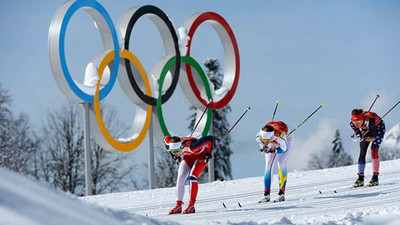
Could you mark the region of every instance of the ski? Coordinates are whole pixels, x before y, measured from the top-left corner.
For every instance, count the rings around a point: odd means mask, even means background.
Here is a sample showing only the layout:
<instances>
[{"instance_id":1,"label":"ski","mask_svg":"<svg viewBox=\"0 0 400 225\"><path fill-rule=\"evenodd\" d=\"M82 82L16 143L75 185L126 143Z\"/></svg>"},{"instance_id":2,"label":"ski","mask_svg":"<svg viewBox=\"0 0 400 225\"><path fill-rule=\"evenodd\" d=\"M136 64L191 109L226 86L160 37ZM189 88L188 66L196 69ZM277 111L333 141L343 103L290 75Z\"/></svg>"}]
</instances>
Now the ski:
<instances>
[{"instance_id":1,"label":"ski","mask_svg":"<svg viewBox=\"0 0 400 225\"><path fill-rule=\"evenodd\" d=\"M261 204L263 203L255 202L249 202L244 205L255 204ZM241 208L244 206L242 204L244 203L238 202L237 201L237 206ZM227 204L223 202L222 205L224 208L228 208L230 206L228 205Z\"/></svg>"},{"instance_id":2,"label":"ski","mask_svg":"<svg viewBox=\"0 0 400 225\"><path fill-rule=\"evenodd\" d=\"M323 194L324 193L320 190L319 189L319 194ZM337 190L333 190L333 193L337 193Z\"/></svg>"},{"instance_id":3,"label":"ski","mask_svg":"<svg viewBox=\"0 0 400 225\"><path fill-rule=\"evenodd\" d=\"M364 186L356 186L352 185L351 187L348 187L337 189L327 191L319 190L318 193L322 195L323 194L333 193L336 194L339 192L349 190L359 189L373 187L378 186L380 185L372 185L368 184Z\"/></svg>"}]
</instances>

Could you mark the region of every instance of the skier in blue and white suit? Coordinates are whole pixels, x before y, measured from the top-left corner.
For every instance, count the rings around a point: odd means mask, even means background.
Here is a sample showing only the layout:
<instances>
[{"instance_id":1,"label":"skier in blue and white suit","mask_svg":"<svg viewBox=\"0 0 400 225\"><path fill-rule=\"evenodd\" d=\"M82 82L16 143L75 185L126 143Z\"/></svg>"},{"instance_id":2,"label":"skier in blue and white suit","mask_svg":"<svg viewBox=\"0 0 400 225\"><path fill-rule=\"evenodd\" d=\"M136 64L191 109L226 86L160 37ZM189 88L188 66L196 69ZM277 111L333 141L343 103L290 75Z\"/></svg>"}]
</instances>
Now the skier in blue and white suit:
<instances>
[{"instance_id":1,"label":"skier in blue and white suit","mask_svg":"<svg viewBox=\"0 0 400 225\"><path fill-rule=\"evenodd\" d=\"M293 147L294 141L294 135L286 136L291 131L289 127L284 122L280 121L273 121L268 123L257 133L256 140L261 148L260 151L265 154L266 163L264 177L264 197L258 202L268 202L271 200L270 195L271 186L273 175L273 170L276 160L278 163L279 189L278 198L273 202L279 202L285 200L285 191L287 179L287 174L286 163L289 156Z\"/></svg>"}]
</instances>

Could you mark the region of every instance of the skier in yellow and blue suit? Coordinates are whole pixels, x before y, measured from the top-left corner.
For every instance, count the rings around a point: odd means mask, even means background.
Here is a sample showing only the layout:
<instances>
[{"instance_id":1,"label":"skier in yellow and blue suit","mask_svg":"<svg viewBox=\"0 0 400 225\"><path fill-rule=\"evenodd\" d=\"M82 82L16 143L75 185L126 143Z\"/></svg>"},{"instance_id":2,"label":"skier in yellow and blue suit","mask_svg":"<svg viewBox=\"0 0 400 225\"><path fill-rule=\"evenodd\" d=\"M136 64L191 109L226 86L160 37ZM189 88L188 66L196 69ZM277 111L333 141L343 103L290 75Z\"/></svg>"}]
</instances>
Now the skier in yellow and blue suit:
<instances>
[{"instance_id":1,"label":"skier in yellow and blue suit","mask_svg":"<svg viewBox=\"0 0 400 225\"><path fill-rule=\"evenodd\" d=\"M291 130L284 122L280 121L273 121L268 123L257 133L256 140L261 148L260 151L265 154L266 163L264 177L264 197L259 201L260 203L267 202L271 200L270 194L271 186L273 175L273 169L276 161L278 162L279 184L279 189L278 198L273 202L285 201L285 191L287 179L287 174L286 163L294 144L294 136L292 135L288 136Z\"/></svg>"}]
</instances>

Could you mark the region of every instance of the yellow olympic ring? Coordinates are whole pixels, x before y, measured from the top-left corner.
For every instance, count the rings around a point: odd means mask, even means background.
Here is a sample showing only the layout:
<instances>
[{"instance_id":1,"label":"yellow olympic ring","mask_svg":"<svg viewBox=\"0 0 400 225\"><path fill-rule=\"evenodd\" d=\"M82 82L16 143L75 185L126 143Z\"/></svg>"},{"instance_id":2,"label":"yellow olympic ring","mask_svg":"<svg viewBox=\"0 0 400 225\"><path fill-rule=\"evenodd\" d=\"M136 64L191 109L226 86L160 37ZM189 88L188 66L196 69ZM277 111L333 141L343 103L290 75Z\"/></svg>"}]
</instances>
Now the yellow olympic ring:
<instances>
[{"instance_id":1,"label":"yellow olympic ring","mask_svg":"<svg viewBox=\"0 0 400 225\"><path fill-rule=\"evenodd\" d=\"M97 82L96 89L94 97L94 112L97 123L91 123L92 128L96 132L101 132L103 135L93 135L99 140L95 140L102 146L108 146L109 150L116 149L120 151L127 152L133 150L138 147L145 137L149 128L151 120L152 112L152 106L145 103L141 106L136 107L136 112L135 121L132 129L130 134L133 135L139 133L138 137L128 137L128 139L134 139L131 141L121 141L117 140L110 134L105 125L102 118L100 106L99 94L101 77L102 77L104 69L114 60L114 50L112 50L104 57L99 66L98 73L99 78ZM146 94L151 97L151 89L149 80L144 68L140 62L134 54L124 48L120 53L120 57L127 59L133 63L138 71L142 77L145 88ZM146 110L142 109L143 105L146 107ZM141 119L145 116L145 120ZM140 133L137 131L141 130Z\"/></svg>"}]
</instances>

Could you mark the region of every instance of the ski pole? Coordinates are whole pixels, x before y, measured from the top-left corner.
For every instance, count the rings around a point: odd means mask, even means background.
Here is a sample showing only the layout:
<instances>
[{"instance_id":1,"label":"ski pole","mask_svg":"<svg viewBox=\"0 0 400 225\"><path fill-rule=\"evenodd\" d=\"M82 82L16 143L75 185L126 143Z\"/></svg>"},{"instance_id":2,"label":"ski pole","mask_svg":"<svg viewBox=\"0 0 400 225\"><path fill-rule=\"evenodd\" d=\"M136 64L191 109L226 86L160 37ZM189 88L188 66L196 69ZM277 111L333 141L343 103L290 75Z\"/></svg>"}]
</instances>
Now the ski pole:
<instances>
[{"instance_id":1,"label":"ski pole","mask_svg":"<svg viewBox=\"0 0 400 225\"><path fill-rule=\"evenodd\" d=\"M286 136L288 137L294 132L303 124L314 114L321 108L326 105L324 103L322 104L312 113L301 123L293 130Z\"/></svg>"},{"instance_id":2,"label":"ski pole","mask_svg":"<svg viewBox=\"0 0 400 225\"><path fill-rule=\"evenodd\" d=\"M395 108L400 102L399 100L390 110L387 110L389 111L385 113L384 116L382 116L380 120L379 119L379 123L380 121L381 120Z\"/></svg>"},{"instance_id":3,"label":"ski pole","mask_svg":"<svg viewBox=\"0 0 400 225\"><path fill-rule=\"evenodd\" d=\"M376 124L378 124L382 121L384 117L390 113L400 102L399 100L394 106L390 109L380 118ZM369 131L368 129L366 132L362 134L362 137L366 137L365 136Z\"/></svg>"},{"instance_id":4,"label":"ski pole","mask_svg":"<svg viewBox=\"0 0 400 225\"><path fill-rule=\"evenodd\" d=\"M370 111L378 98L381 97L378 95L380 94L376 95L376 97L372 104L368 110L368 113Z\"/></svg>"},{"instance_id":5,"label":"ski pole","mask_svg":"<svg viewBox=\"0 0 400 225\"><path fill-rule=\"evenodd\" d=\"M274 118L277 110L278 104L281 102L277 101L276 101L276 104L273 114L271 121L274 121Z\"/></svg>"},{"instance_id":6,"label":"ski pole","mask_svg":"<svg viewBox=\"0 0 400 225\"><path fill-rule=\"evenodd\" d=\"M238 123L243 117L243 116L252 108L248 107L247 108L245 111L235 123L230 129L228 132L222 139L216 148L212 149L215 151L218 149L223 142L224 140L230 133ZM211 151L210 154L212 153ZM207 159L206 162L208 161Z\"/></svg>"},{"instance_id":7,"label":"ski pole","mask_svg":"<svg viewBox=\"0 0 400 225\"><path fill-rule=\"evenodd\" d=\"M193 129L189 137L192 137L193 134L200 122L205 113L209 107L213 100L212 99L208 100L210 101L207 105L205 109L202 114L197 123Z\"/></svg>"}]
</instances>

